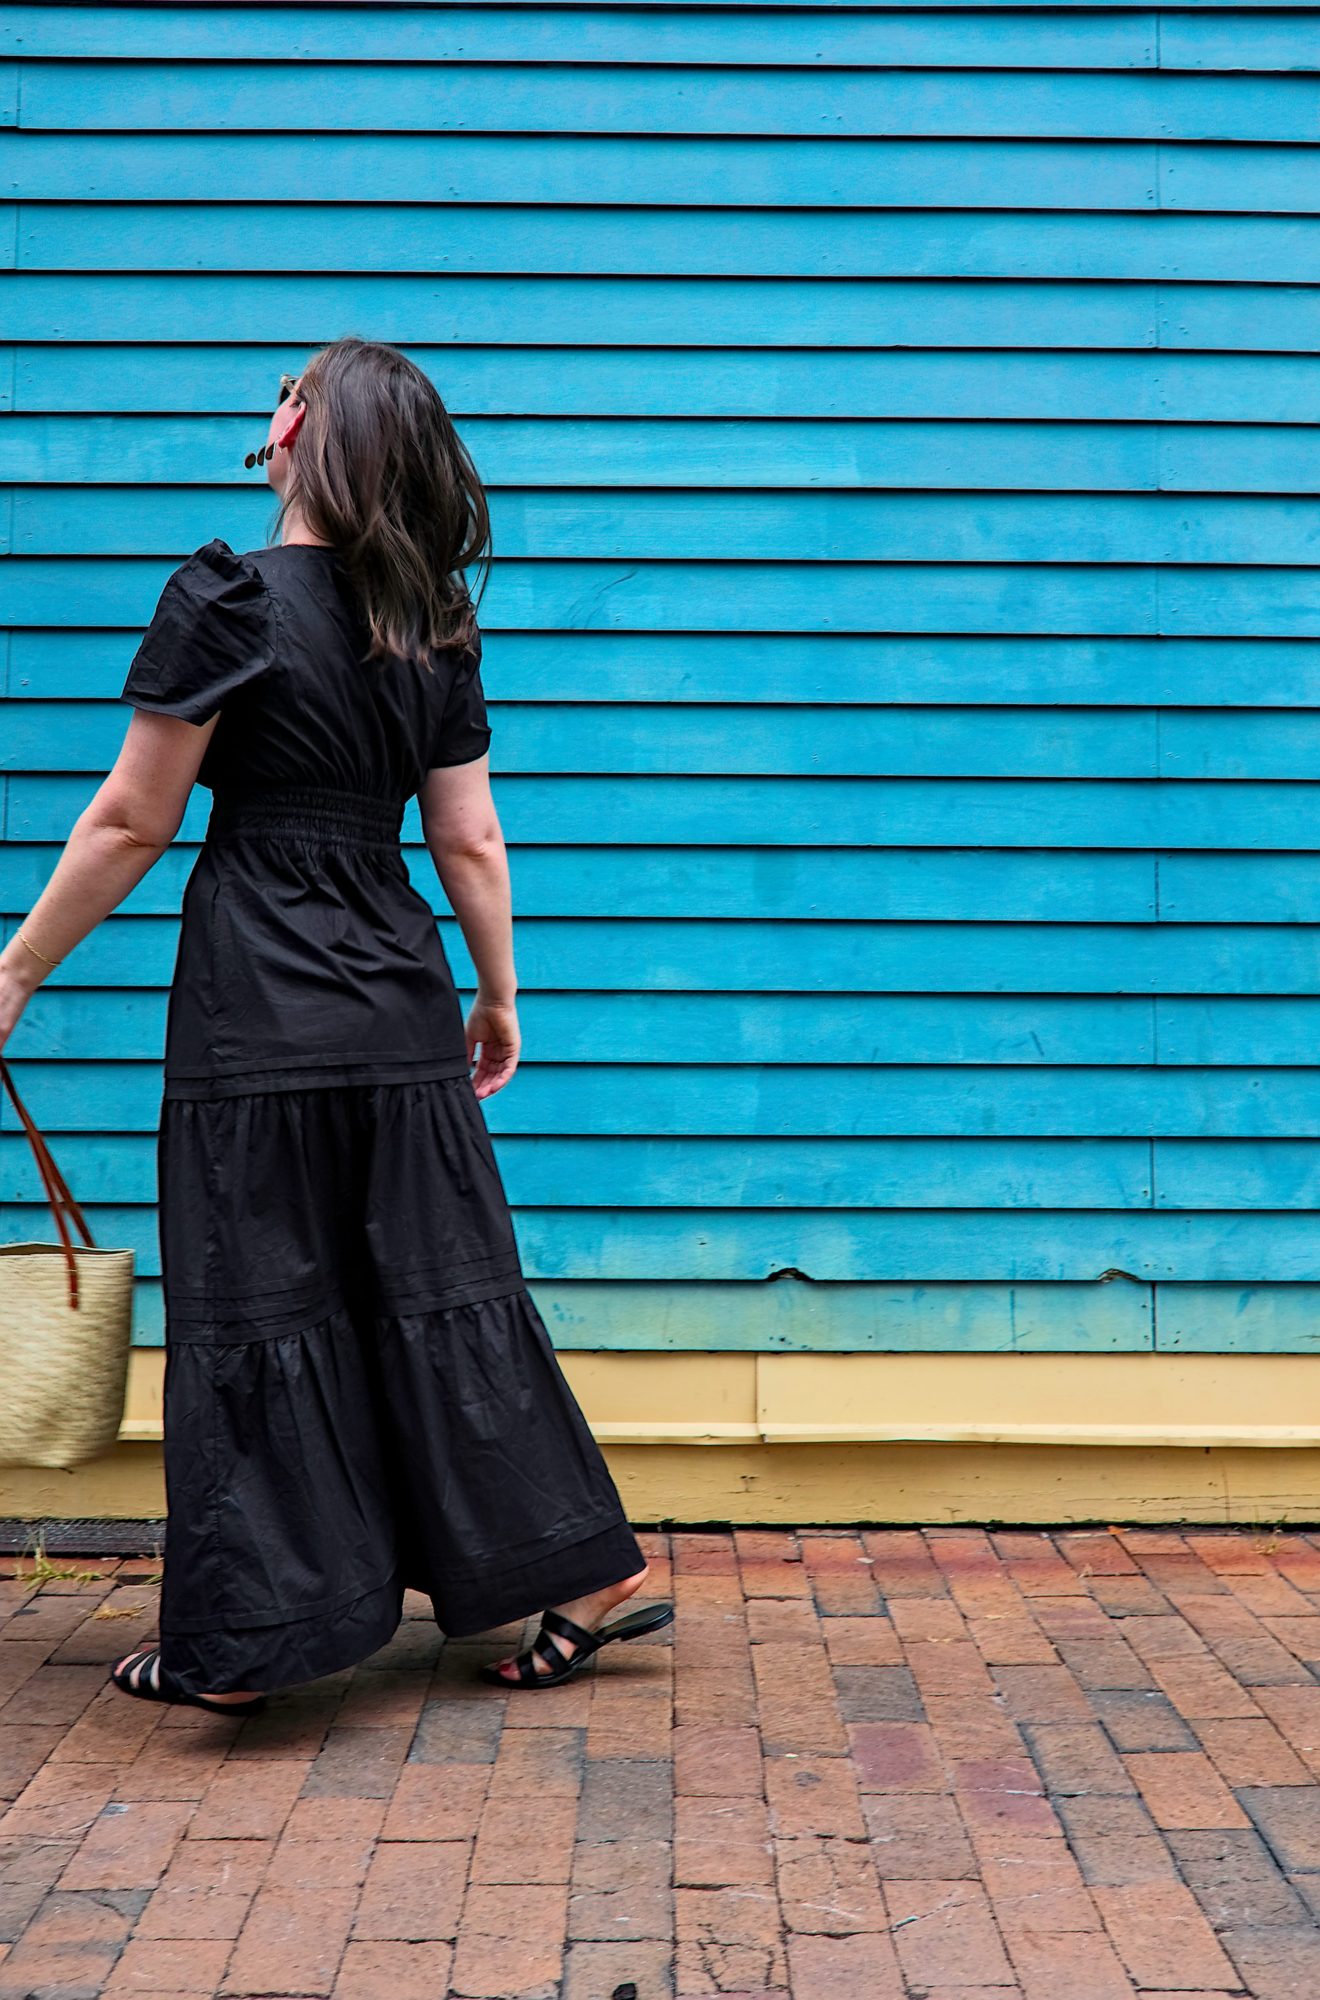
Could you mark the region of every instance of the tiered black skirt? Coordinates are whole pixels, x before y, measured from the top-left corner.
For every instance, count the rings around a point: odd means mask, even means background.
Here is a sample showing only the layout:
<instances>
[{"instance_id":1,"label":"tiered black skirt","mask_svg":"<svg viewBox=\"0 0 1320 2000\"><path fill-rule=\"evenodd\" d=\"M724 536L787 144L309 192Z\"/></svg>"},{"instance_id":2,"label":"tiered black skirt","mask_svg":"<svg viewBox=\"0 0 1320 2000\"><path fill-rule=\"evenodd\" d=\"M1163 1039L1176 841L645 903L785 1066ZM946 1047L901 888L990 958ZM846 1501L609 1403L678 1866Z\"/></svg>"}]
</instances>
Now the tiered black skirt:
<instances>
[{"instance_id":1,"label":"tiered black skirt","mask_svg":"<svg viewBox=\"0 0 1320 2000\"><path fill-rule=\"evenodd\" d=\"M439 1627L450 1636L483 1631L635 1574L644 1560L605 1462L564 1376L522 1273L511 1218L481 1105L467 1075L265 1091L212 1099L164 1098L158 1144L159 1204L166 1323L164 1453L167 1504L161 1610L162 1660L190 1692L273 1689L316 1678L370 1656L400 1622L405 1587L430 1595Z\"/></svg>"}]
</instances>

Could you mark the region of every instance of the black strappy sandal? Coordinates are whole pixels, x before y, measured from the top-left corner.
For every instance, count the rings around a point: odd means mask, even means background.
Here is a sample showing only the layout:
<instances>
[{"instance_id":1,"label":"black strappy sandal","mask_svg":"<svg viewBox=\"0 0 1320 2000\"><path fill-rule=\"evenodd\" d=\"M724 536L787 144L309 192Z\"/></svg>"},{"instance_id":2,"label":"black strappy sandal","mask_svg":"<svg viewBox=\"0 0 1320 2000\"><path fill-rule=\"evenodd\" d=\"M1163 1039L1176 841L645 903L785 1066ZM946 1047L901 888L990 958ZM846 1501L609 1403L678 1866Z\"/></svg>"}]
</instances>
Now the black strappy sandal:
<instances>
[{"instance_id":1,"label":"black strappy sandal","mask_svg":"<svg viewBox=\"0 0 1320 2000\"><path fill-rule=\"evenodd\" d=\"M674 1606L669 1601L636 1610L593 1632L552 1609L543 1614L540 1630L531 1646L515 1656L517 1680L501 1672L495 1663L483 1663L477 1671L483 1680L509 1689L546 1688L561 1684L609 1641L633 1639L670 1624L674 1618ZM574 1642L577 1650L570 1656L554 1643L554 1634ZM540 1658L552 1670L544 1674L537 1670L536 1658Z\"/></svg>"},{"instance_id":2,"label":"black strappy sandal","mask_svg":"<svg viewBox=\"0 0 1320 2000\"><path fill-rule=\"evenodd\" d=\"M249 1714L265 1706L267 1697L260 1693L238 1702L222 1702L204 1694L194 1694L183 1690L163 1665L158 1647L146 1647L128 1655L121 1665L111 1669L110 1679L119 1690L142 1699L179 1705L194 1705L218 1715Z\"/></svg>"}]
</instances>

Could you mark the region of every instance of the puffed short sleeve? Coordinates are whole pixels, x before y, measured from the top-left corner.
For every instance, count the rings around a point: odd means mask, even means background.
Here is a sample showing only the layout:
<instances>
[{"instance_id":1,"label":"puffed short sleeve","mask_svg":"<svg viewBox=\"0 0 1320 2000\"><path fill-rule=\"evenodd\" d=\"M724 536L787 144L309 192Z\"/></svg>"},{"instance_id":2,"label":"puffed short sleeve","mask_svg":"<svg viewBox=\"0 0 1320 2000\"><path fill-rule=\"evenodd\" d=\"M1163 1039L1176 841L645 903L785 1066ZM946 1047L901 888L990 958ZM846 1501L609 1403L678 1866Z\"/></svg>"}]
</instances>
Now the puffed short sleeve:
<instances>
[{"instance_id":1,"label":"puffed short sleeve","mask_svg":"<svg viewBox=\"0 0 1320 2000\"><path fill-rule=\"evenodd\" d=\"M430 767L461 764L479 759L488 749L492 733L489 723L480 672L481 639L478 631L470 650L465 651L460 661L448 694L429 760Z\"/></svg>"},{"instance_id":2,"label":"puffed short sleeve","mask_svg":"<svg viewBox=\"0 0 1320 2000\"><path fill-rule=\"evenodd\" d=\"M256 564L215 538L190 555L167 579L150 623L129 666L120 698L142 709L173 715L197 724L208 721L238 688L270 669L276 654L276 623L273 602Z\"/></svg>"}]
</instances>

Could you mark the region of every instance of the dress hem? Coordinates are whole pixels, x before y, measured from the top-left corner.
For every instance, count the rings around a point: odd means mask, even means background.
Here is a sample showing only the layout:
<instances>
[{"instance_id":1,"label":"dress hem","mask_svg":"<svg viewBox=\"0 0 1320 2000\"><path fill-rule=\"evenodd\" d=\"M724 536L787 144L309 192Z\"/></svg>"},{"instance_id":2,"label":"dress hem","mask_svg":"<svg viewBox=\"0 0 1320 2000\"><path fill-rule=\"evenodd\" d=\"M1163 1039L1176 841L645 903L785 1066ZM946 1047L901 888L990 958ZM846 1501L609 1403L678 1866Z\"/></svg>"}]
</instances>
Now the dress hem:
<instances>
[{"instance_id":1,"label":"dress hem","mask_svg":"<svg viewBox=\"0 0 1320 2000\"><path fill-rule=\"evenodd\" d=\"M286 1628L317 1620L332 1620L344 1610L385 1589L408 1568L402 1586L434 1599L444 1599L479 1571L477 1566L453 1569L447 1579L439 1569L426 1572L401 1563L395 1565L382 1581L362 1587L358 1583L333 1597L267 1611L209 1617L205 1620L161 1620L161 1635L196 1637L226 1632ZM478 1566L483 1583L532 1573L588 1541L601 1539L619 1531L632 1535L624 1516L615 1516L602 1524L573 1529L549 1542L522 1544L530 1553L513 1562L494 1568L484 1563ZM507 1621L502 1615L472 1628L477 1631ZM504 1600L497 1591L492 1593L498 1603Z\"/></svg>"},{"instance_id":2,"label":"dress hem","mask_svg":"<svg viewBox=\"0 0 1320 2000\"><path fill-rule=\"evenodd\" d=\"M466 1598L452 1584L439 1596L423 1584L409 1584L432 1598L437 1623L448 1639L470 1637L544 1610L548 1605L591 1594L636 1573L646 1561L627 1519L618 1514L601 1527L586 1530L493 1573L507 1582L502 1592L489 1588L490 1570L483 1568L480 1585Z\"/></svg>"},{"instance_id":3,"label":"dress hem","mask_svg":"<svg viewBox=\"0 0 1320 2000\"><path fill-rule=\"evenodd\" d=\"M626 1520L620 1516L604 1528L588 1532L500 1575L521 1578L499 1595L487 1595L487 1571L467 1598L449 1589L441 1597L422 1581L408 1580L398 1564L381 1585L343 1598L337 1619L317 1612L260 1626L232 1623L199 1630L161 1623L162 1659L186 1691L219 1693L242 1690L272 1692L304 1685L364 1663L389 1643L402 1621L404 1591L409 1588L430 1599L436 1625L445 1640L474 1637L529 1616L550 1604L590 1594L635 1573L645 1560ZM287 1651L287 1636L312 1623L318 1627L314 1642L304 1650L293 1648L303 1670L290 1674L276 1664ZM363 1606L370 1615L379 1599L385 1606L355 1638L349 1635L353 1616ZM228 1664L217 1669L202 1656L228 1654ZM214 1645L215 1640L250 1634L245 1644Z\"/></svg>"},{"instance_id":4,"label":"dress hem","mask_svg":"<svg viewBox=\"0 0 1320 2000\"><path fill-rule=\"evenodd\" d=\"M278 1664L289 1634L315 1622L313 1618L257 1628L219 1627L200 1633L160 1624L162 1663L187 1693L274 1692L311 1683L355 1667L387 1645L402 1620L403 1587L396 1568L382 1585L347 1598L335 1623L320 1621L313 1643L299 1658L300 1671L289 1672ZM218 1647L213 1641L241 1632L250 1635L242 1646ZM367 1623L354 1637L352 1619L364 1607ZM216 1655L228 1654L227 1664L216 1666Z\"/></svg>"},{"instance_id":5,"label":"dress hem","mask_svg":"<svg viewBox=\"0 0 1320 2000\"><path fill-rule=\"evenodd\" d=\"M160 1620L161 1637L197 1638L241 1631L259 1631L291 1628L314 1621L332 1621L354 1606L390 1587L400 1574L397 1564L383 1580L366 1586L355 1585L335 1597L303 1605L280 1607L267 1612L237 1613L231 1616L210 1616L205 1620Z\"/></svg>"}]
</instances>

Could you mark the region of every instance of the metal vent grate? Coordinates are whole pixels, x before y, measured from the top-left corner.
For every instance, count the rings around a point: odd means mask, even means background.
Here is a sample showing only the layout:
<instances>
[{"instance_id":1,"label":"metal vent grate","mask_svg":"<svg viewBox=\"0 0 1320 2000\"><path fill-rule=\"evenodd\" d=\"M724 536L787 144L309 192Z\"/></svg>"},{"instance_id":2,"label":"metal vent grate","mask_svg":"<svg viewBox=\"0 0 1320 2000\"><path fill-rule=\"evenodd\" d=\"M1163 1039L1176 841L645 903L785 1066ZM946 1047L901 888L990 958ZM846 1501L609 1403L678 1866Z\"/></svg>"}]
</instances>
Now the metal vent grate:
<instances>
[{"instance_id":1,"label":"metal vent grate","mask_svg":"<svg viewBox=\"0 0 1320 2000\"><path fill-rule=\"evenodd\" d=\"M0 1553L23 1555L39 1547L62 1554L118 1556L160 1555L163 1544L164 1519L47 1518L31 1520L0 1518Z\"/></svg>"}]
</instances>

